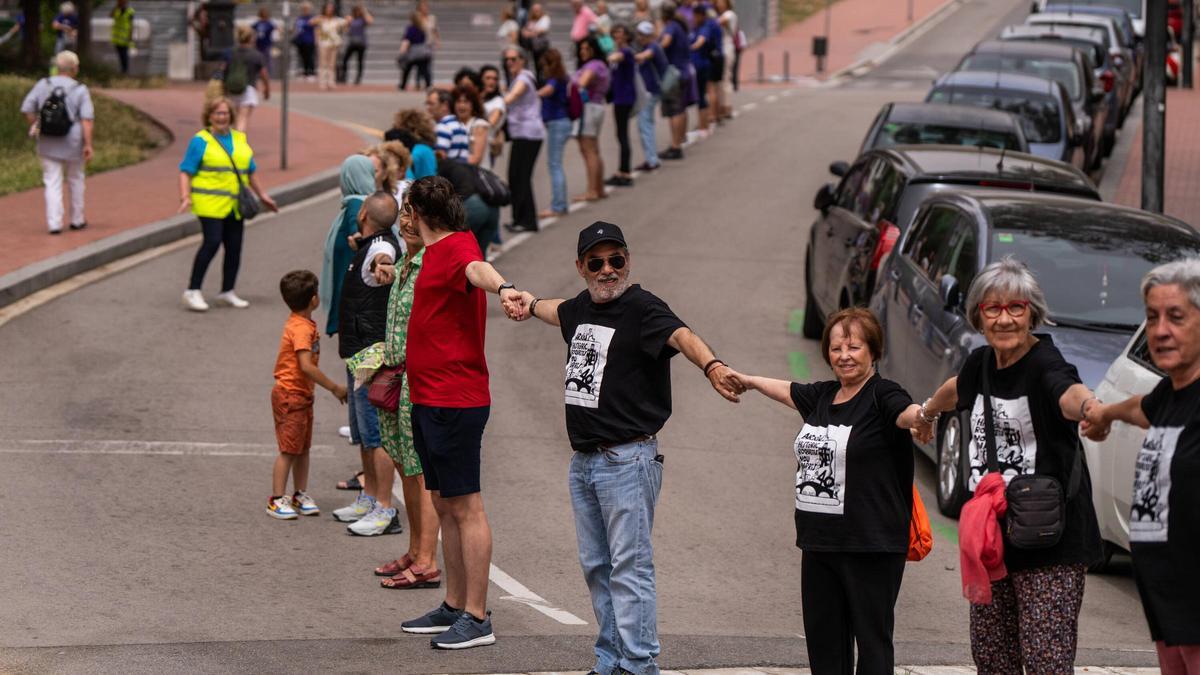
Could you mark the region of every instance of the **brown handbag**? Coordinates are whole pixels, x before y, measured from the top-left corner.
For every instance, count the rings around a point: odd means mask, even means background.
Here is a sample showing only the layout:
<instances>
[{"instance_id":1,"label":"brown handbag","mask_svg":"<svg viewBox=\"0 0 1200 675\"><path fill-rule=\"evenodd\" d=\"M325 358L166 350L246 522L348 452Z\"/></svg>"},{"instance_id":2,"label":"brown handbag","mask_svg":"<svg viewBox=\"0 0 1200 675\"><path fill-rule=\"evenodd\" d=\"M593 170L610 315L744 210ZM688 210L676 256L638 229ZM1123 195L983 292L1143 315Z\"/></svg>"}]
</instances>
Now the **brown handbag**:
<instances>
[{"instance_id":1,"label":"brown handbag","mask_svg":"<svg viewBox=\"0 0 1200 675\"><path fill-rule=\"evenodd\" d=\"M403 362L395 366L383 366L377 370L368 387L367 397L370 404L378 409L389 412L396 412L399 406L405 366Z\"/></svg>"}]
</instances>

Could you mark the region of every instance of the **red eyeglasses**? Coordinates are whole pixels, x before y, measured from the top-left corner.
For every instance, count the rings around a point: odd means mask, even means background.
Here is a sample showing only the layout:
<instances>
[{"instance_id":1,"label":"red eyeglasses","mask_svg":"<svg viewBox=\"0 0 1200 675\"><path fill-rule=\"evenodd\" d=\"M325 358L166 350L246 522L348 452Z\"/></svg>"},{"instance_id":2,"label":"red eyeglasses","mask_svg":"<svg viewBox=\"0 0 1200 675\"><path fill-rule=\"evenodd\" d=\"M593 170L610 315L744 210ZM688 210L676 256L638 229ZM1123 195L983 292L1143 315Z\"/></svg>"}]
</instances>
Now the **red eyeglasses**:
<instances>
[{"instance_id":1,"label":"red eyeglasses","mask_svg":"<svg viewBox=\"0 0 1200 675\"><path fill-rule=\"evenodd\" d=\"M1013 301L1005 304L987 303L979 303L978 308L983 316L990 319L999 318L1002 312L1007 312L1011 317L1018 318L1027 313L1030 302L1021 300L1023 301Z\"/></svg>"}]
</instances>

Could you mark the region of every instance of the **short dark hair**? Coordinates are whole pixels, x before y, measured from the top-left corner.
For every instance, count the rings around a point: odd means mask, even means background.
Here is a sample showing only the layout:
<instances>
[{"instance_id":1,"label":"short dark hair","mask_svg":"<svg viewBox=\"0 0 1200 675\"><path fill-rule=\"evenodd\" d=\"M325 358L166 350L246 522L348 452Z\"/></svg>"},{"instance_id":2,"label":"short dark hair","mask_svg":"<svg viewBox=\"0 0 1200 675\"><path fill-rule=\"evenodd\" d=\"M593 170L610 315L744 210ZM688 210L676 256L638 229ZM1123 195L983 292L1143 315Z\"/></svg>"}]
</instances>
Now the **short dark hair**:
<instances>
[{"instance_id":1,"label":"short dark hair","mask_svg":"<svg viewBox=\"0 0 1200 675\"><path fill-rule=\"evenodd\" d=\"M480 74L470 67L462 67L453 76L452 82L456 87L461 86L460 82L464 77L474 86L478 89L482 89L482 84Z\"/></svg>"},{"instance_id":2,"label":"short dark hair","mask_svg":"<svg viewBox=\"0 0 1200 675\"><path fill-rule=\"evenodd\" d=\"M868 309L861 307L851 307L839 311L828 317L821 339L821 348L822 356L827 364L831 366L829 351L832 338L831 334L834 327L842 325L843 331L848 334L852 326L857 324L862 332L862 336L874 361L878 362L883 356L883 330L880 323L874 313Z\"/></svg>"},{"instance_id":3,"label":"short dark hair","mask_svg":"<svg viewBox=\"0 0 1200 675\"><path fill-rule=\"evenodd\" d=\"M461 199L456 193L451 182L442 176L426 176L415 181L409 186L405 196L414 213L418 215L435 231L466 231L467 227L465 210Z\"/></svg>"},{"instance_id":4,"label":"short dark hair","mask_svg":"<svg viewBox=\"0 0 1200 675\"><path fill-rule=\"evenodd\" d=\"M286 273L280 280L280 292L286 304L291 310L299 312L308 308L312 299L318 292L318 277L312 272L308 270L297 270Z\"/></svg>"},{"instance_id":5,"label":"short dark hair","mask_svg":"<svg viewBox=\"0 0 1200 675\"><path fill-rule=\"evenodd\" d=\"M436 95L440 104L449 106L450 102L450 93L448 89L440 87L430 87L426 93L426 98L431 94Z\"/></svg>"},{"instance_id":6,"label":"short dark hair","mask_svg":"<svg viewBox=\"0 0 1200 675\"><path fill-rule=\"evenodd\" d=\"M459 99L466 99L471 106L472 116L476 118L484 118L485 114L478 90L476 87L470 84L455 86L451 93L451 114L457 114L454 109Z\"/></svg>"},{"instance_id":7,"label":"short dark hair","mask_svg":"<svg viewBox=\"0 0 1200 675\"><path fill-rule=\"evenodd\" d=\"M376 231L382 231L390 228L396 221L398 217L399 206L393 194L381 190L373 193L365 199L360 207Z\"/></svg>"}]
</instances>

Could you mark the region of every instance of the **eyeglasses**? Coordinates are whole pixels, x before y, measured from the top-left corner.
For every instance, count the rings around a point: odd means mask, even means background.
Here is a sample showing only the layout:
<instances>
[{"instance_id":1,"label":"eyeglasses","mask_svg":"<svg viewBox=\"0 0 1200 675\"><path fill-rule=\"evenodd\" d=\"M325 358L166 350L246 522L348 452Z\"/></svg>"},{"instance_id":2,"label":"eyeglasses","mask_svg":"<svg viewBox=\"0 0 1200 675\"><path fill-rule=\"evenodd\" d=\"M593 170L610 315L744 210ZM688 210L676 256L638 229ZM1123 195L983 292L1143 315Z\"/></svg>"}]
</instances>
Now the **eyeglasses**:
<instances>
[{"instance_id":1,"label":"eyeglasses","mask_svg":"<svg viewBox=\"0 0 1200 675\"><path fill-rule=\"evenodd\" d=\"M595 273L600 272L603 268L606 262L615 270L620 270L624 268L627 261L625 256L617 254L606 258L590 258L586 263L587 268L590 272Z\"/></svg>"},{"instance_id":2,"label":"eyeglasses","mask_svg":"<svg viewBox=\"0 0 1200 675\"><path fill-rule=\"evenodd\" d=\"M996 304L980 303L978 307L982 315L987 318L992 319L999 318L1002 312L1007 312L1010 317L1018 318L1024 315L1027 311L1030 303L1027 301L1015 301L1004 304Z\"/></svg>"}]
</instances>

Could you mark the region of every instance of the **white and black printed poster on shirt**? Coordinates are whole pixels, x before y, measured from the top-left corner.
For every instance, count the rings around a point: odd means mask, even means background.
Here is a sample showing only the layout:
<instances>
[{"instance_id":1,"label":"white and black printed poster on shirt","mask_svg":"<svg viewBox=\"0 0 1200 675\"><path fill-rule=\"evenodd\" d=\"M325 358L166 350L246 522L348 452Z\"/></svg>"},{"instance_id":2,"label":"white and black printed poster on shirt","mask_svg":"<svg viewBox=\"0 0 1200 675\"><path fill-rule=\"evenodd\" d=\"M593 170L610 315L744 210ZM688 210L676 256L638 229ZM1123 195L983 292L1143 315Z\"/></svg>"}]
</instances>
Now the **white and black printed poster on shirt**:
<instances>
[{"instance_id":1,"label":"white and black printed poster on shirt","mask_svg":"<svg viewBox=\"0 0 1200 675\"><path fill-rule=\"evenodd\" d=\"M1016 476L1035 473L1037 448L1029 405L1028 398L1023 396L1013 400L997 398L992 396L993 420L999 469L1006 483ZM972 430L969 456L971 471L968 482L968 489L973 492L987 470L987 456L984 411L984 397L978 394L971 415Z\"/></svg>"},{"instance_id":2,"label":"white and black printed poster on shirt","mask_svg":"<svg viewBox=\"0 0 1200 675\"><path fill-rule=\"evenodd\" d=\"M1168 498L1171 486L1170 471L1175 450L1183 427L1150 427L1137 456L1129 525L1130 540L1138 542L1168 542Z\"/></svg>"},{"instance_id":3,"label":"white and black printed poster on shirt","mask_svg":"<svg viewBox=\"0 0 1200 675\"><path fill-rule=\"evenodd\" d=\"M846 449L849 436L853 427L840 425L816 426L805 424L795 440L794 449L798 463L796 478L796 509L804 511L839 515L844 513L845 495Z\"/></svg>"},{"instance_id":4,"label":"white and black printed poster on shirt","mask_svg":"<svg viewBox=\"0 0 1200 675\"><path fill-rule=\"evenodd\" d=\"M616 329L590 324L579 324L571 341L565 371L565 404L597 409L609 347Z\"/></svg>"}]
</instances>

